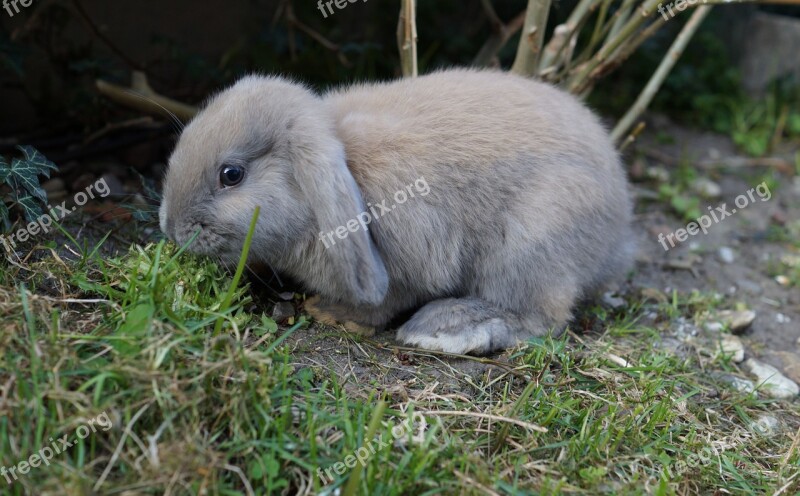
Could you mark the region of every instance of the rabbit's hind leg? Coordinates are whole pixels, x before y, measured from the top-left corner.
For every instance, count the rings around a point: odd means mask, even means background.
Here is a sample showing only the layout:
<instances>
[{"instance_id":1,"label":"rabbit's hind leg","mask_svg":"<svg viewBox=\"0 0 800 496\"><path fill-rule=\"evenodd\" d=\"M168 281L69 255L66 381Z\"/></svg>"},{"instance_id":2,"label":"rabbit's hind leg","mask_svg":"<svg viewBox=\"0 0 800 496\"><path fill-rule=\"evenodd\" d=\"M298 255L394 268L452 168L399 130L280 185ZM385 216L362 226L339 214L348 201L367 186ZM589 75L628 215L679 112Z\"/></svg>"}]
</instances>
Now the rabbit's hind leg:
<instances>
[{"instance_id":1,"label":"rabbit's hind leg","mask_svg":"<svg viewBox=\"0 0 800 496\"><path fill-rule=\"evenodd\" d=\"M414 314L411 319L398 329L397 339L404 343L422 348L459 354L472 354L479 355L514 346L522 339L533 334L526 328L537 323L531 322L531 318L526 318L524 322L514 313L500 308L485 300L475 297L459 298L452 298L436 300L426 305Z\"/></svg>"}]
</instances>

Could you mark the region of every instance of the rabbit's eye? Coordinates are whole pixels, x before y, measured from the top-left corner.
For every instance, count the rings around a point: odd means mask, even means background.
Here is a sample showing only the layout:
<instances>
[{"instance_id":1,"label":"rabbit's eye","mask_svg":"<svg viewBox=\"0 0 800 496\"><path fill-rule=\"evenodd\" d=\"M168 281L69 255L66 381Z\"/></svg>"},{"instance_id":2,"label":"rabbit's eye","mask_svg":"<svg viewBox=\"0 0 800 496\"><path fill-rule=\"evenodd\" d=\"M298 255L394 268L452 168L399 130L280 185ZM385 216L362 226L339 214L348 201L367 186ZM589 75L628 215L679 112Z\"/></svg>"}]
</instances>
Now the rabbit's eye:
<instances>
[{"instance_id":1,"label":"rabbit's eye","mask_svg":"<svg viewBox=\"0 0 800 496\"><path fill-rule=\"evenodd\" d=\"M242 167L233 165L226 165L222 167L220 174L220 180L221 184L225 187L230 187L234 186L238 184L243 180L245 173L244 169Z\"/></svg>"}]
</instances>

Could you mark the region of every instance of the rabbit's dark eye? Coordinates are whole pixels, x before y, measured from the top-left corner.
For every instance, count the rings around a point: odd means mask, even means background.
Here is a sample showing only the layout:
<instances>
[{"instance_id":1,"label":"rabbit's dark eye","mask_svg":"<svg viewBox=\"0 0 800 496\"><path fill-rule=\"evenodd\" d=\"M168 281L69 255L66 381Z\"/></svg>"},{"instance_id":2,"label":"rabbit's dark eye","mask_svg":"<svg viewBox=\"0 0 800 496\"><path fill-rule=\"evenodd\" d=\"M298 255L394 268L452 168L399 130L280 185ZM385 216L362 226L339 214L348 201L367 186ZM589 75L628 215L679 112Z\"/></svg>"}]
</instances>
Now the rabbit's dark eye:
<instances>
[{"instance_id":1,"label":"rabbit's dark eye","mask_svg":"<svg viewBox=\"0 0 800 496\"><path fill-rule=\"evenodd\" d=\"M244 169L242 167L233 165L226 165L222 167L220 174L220 180L221 184L225 187L230 187L234 186L238 184L243 180L245 173Z\"/></svg>"}]
</instances>

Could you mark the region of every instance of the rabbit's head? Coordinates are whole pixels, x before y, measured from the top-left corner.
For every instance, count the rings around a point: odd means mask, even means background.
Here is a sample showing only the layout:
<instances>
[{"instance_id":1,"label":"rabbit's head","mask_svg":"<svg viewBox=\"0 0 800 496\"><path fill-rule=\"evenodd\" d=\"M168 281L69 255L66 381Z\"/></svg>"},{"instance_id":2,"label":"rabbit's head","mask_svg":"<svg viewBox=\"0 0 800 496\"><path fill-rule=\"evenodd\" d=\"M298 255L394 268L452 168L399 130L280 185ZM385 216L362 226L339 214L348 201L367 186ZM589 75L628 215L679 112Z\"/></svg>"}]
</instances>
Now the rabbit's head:
<instances>
[{"instance_id":1,"label":"rabbit's head","mask_svg":"<svg viewBox=\"0 0 800 496\"><path fill-rule=\"evenodd\" d=\"M333 122L319 97L302 86L279 78L250 76L216 96L185 129L170 160L159 214L162 231L178 244L185 244L198 233L188 250L218 257L227 264L238 260L255 207L261 206L249 259L268 263L280 269L288 257L307 260L306 264L322 263L336 273L338 289L346 291L354 302L377 304L386 294L388 283L385 267L366 229L353 233L347 241L324 249L318 257L311 256L311 251L319 250L318 233L332 231L358 216L365 208L361 193L346 164L344 146L335 134ZM315 271L316 267L308 266L304 270Z\"/></svg>"}]
</instances>

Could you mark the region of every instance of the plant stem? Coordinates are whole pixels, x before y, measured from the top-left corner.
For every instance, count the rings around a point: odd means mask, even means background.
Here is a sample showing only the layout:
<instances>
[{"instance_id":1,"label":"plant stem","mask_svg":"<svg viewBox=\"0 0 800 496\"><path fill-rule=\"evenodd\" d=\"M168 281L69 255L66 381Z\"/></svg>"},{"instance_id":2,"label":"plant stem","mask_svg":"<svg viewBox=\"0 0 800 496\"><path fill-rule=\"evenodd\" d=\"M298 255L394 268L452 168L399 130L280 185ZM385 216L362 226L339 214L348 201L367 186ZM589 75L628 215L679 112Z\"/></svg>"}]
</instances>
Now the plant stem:
<instances>
[{"instance_id":1,"label":"plant stem","mask_svg":"<svg viewBox=\"0 0 800 496\"><path fill-rule=\"evenodd\" d=\"M260 212L260 207L256 206L249 228L235 274L224 300L220 308L220 313L224 314L230 306L232 299L245 268L247 259L255 230L256 225ZM217 318L213 334L215 336L222 331L223 317L221 316Z\"/></svg>"},{"instance_id":2,"label":"plant stem","mask_svg":"<svg viewBox=\"0 0 800 496\"><path fill-rule=\"evenodd\" d=\"M633 105L613 129L611 136L614 142L618 142L623 136L649 105L657 92L703 21L713 7L709 5L702 5L694 12L675 40L659 66Z\"/></svg>"},{"instance_id":3,"label":"plant stem","mask_svg":"<svg viewBox=\"0 0 800 496\"><path fill-rule=\"evenodd\" d=\"M402 71L404 77L417 77L418 73L417 40L416 13L416 0L401 0L401 8L397 35L401 61Z\"/></svg>"},{"instance_id":4,"label":"plant stem","mask_svg":"<svg viewBox=\"0 0 800 496\"><path fill-rule=\"evenodd\" d=\"M366 443L374 438L383 416L383 413L387 405L385 401L381 400L377 404L369 424L364 442ZM353 496L358 494L358 487L360 483L362 473L365 467L360 465L352 474L349 479L344 491L342 492L342 496Z\"/></svg>"},{"instance_id":5,"label":"plant stem","mask_svg":"<svg viewBox=\"0 0 800 496\"><path fill-rule=\"evenodd\" d=\"M511 71L517 74L528 76L533 76L536 72L541 51L551 3L550 0L529 0L523 29L521 35L515 59Z\"/></svg>"}]
</instances>

